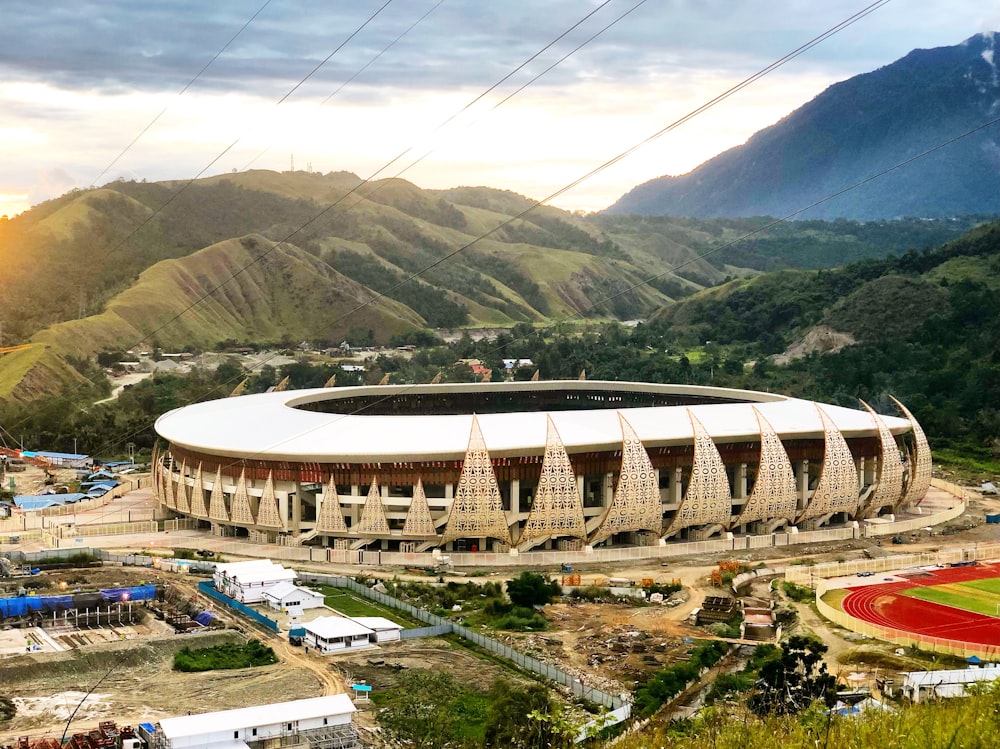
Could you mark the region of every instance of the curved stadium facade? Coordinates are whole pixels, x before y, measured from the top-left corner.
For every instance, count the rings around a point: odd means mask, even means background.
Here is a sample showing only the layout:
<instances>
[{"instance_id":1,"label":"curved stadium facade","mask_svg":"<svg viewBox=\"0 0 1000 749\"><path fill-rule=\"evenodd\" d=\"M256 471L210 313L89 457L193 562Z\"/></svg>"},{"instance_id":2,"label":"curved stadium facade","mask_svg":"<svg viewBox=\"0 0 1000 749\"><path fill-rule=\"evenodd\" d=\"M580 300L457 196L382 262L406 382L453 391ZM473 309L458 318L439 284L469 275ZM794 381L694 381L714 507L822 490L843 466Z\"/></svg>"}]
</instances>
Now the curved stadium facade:
<instances>
[{"instance_id":1,"label":"curved stadium facade","mask_svg":"<svg viewBox=\"0 0 1000 749\"><path fill-rule=\"evenodd\" d=\"M188 406L162 415L155 428L166 444L154 456L154 488L161 504L210 525L218 535L247 537L261 543L309 544L344 549L495 551L542 549L574 550L597 545L654 545L675 540L706 540L723 533L764 534L783 528L813 529L913 508L926 496L931 476L931 454L920 425L898 401L901 416L880 415L869 407L851 409L767 393L692 386L586 381L550 381L319 389L242 396Z\"/></svg>"}]
</instances>

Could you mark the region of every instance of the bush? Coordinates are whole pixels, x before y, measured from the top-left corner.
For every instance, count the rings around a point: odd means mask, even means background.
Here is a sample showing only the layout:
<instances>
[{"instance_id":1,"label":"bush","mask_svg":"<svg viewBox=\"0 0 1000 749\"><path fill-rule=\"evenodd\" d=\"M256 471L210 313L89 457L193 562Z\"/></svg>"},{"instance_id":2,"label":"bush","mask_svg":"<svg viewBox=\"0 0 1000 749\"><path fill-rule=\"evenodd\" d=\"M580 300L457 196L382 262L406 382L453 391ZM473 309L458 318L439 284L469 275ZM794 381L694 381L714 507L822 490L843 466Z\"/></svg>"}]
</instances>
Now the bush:
<instances>
[{"instance_id":1,"label":"bush","mask_svg":"<svg viewBox=\"0 0 1000 749\"><path fill-rule=\"evenodd\" d=\"M213 670L234 669L270 665L280 662L272 648L264 645L259 640L252 640L244 644L228 643L214 647L195 649L185 647L174 656L173 669L184 672L199 672Z\"/></svg>"},{"instance_id":2,"label":"bush","mask_svg":"<svg viewBox=\"0 0 1000 749\"><path fill-rule=\"evenodd\" d=\"M526 571L506 583L508 597L517 606L528 607L547 604L560 595L562 590L560 584L555 581L550 581L540 574L533 572Z\"/></svg>"},{"instance_id":3,"label":"bush","mask_svg":"<svg viewBox=\"0 0 1000 749\"><path fill-rule=\"evenodd\" d=\"M538 631L545 630L548 625L547 619L535 610L530 608L513 606L509 612L495 619L491 623L495 628L513 631Z\"/></svg>"},{"instance_id":4,"label":"bush","mask_svg":"<svg viewBox=\"0 0 1000 749\"><path fill-rule=\"evenodd\" d=\"M638 714L644 717L653 714L664 704L683 691L687 685L698 677L702 670L715 665L727 651L728 646L725 642L713 641L694 647L689 662L681 662L656 672L652 678L637 689L635 693L635 707Z\"/></svg>"},{"instance_id":5,"label":"bush","mask_svg":"<svg viewBox=\"0 0 1000 749\"><path fill-rule=\"evenodd\" d=\"M786 581L781 583L781 588L786 597L794 601L802 603L812 602L815 597L814 591L809 587L796 584L791 582Z\"/></svg>"}]
</instances>

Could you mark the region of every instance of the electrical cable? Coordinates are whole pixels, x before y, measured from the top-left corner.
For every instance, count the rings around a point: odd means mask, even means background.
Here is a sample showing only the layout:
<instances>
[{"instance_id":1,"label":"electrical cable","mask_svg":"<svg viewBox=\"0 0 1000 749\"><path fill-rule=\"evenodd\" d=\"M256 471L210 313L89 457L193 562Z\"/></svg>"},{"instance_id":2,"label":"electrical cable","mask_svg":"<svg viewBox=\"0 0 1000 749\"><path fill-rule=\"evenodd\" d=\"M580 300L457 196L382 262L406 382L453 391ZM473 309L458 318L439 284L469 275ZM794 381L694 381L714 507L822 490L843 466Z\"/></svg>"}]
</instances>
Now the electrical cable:
<instances>
[{"instance_id":1,"label":"electrical cable","mask_svg":"<svg viewBox=\"0 0 1000 749\"><path fill-rule=\"evenodd\" d=\"M266 0L263 4L203 67L196 74L178 93L174 99L180 98L234 42L268 6L272 0ZM97 176L90 184L95 185L159 120L170 108L169 103L149 122Z\"/></svg>"},{"instance_id":2,"label":"electrical cable","mask_svg":"<svg viewBox=\"0 0 1000 749\"><path fill-rule=\"evenodd\" d=\"M719 103L839 32L855 23L889 2L891 0L877 0L777 60L694 110L657 131L651 135L540 200L536 201L519 213L506 219L493 228L406 277L383 292L375 292L370 300L362 302L337 319L338 323L383 298L406 283L413 280L521 218L533 210L570 190L644 146ZM228 278L200 296L185 308L132 346L139 345L170 325L217 290L244 272L325 214L344 199L345 195L307 221L253 260L237 270ZM399 159L398 155L389 164ZM357 187L346 195L356 191Z\"/></svg>"},{"instance_id":3,"label":"electrical cable","mask_svg":"<svg viewBox=\"0 0 1000 749\"><path fill-rule=\"evenodd\" d=\"M580 316L610 301L652 281L681 269L710 255L744 241L779 224L789 221L807 211L863 186L995 124L1000 124L1000 116L934 146L922 152L815 201L784 216L713 248L709 248L695 256L667 270L636 283L625 289L597 300L587 308L566 316L542 328L542 331L553 329ZM401 388L397 387L390 393L348 413L336 414L334 418L295 435L296 439L337 422L348 416L358 415L368 409L393 398L416 387L419 383L412 383ZM263 450L268 451L288 441L284 440L271 444ZM230 467L244 461L247 457L225 464ZM138 435L141 429L127 435L125 439ZM508 342L507 346L525 338L521 337ZM124 440L120 438L109 445L119 444ZM491 353L499 352L499 347ZM263 451L255 455L267 454ZM235 382L235 377L228 382Z\"/></svg>"}]
</instances>

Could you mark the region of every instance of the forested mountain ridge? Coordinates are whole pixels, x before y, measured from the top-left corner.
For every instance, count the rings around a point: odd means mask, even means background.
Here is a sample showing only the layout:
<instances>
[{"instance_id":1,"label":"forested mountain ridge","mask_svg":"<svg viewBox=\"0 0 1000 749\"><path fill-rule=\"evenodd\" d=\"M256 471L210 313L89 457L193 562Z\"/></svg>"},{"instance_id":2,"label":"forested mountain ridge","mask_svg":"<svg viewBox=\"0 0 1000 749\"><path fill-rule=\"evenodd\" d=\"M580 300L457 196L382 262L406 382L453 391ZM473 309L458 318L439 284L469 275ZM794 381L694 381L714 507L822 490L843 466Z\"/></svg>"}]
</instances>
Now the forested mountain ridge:
<instances>
[{"instance_id":1,"label":"forested mountain ridge","mask_svg":"<svg viewBox=\"0 0 1000 749\"><path fill-rule=\"evenodd\" d=\"M534 202L508 191L466 187L430 192L398 179L363 185L355 174L250 171L182 183L113 182L101 188L75 191L0 224L0 319L4 345L34 341L33 349L0 356L0 399L31 400L79 381L85 363L101 350L124 350L134 345L204 349L225 340L276 341L285 338L335 344L360 328L381 343L406 330L537 323L576 317L625 320L647 317L663 306L731 277L777 267L823 267L859 257L877 257L944 242L978 221L974 216L946 221L852 222L806 222L768 227L766 219L671 220L579 215L544 206L515 219Z\"/></svg>"},{"instance_id":2,"label":"forested mountain ridge","mask_svg":"<svg viewBox=\"0 0 1000 749\"><path fill-rule=\"evenodd\" d=\"M608 213L707 217L771 215L786 216L995 119L1000 107L1000 32L976 35L956 46L914 51L890 65L836 84L774 125L760 131L742 145L724 152L685 175L660 177L633 188L608 209ZM904 216L943 217L967 213L1000 213L1000 126L994 124L882 177L807 211L801 217L830 219L840 217L866 220Z\"/></svg>"},{"instance_id":3,"label":"forested mountain ridge","mask_svg":"<svg viewBox=\"0 0 1000 749\"><path fill-rule=\"evenodd\" d=\"M938 438L935 449L955 447L971 455L1000 456L1000 221L976 228L960 239L923 253L911 252L898 257L863 261L833 270L784 271L733 281L672 305L650 321L644 335L682 347L710 343L722 358L750 358L756 363L747 372L732 378L731 382L851 405L859 396L889 409L888 393L901 398L918 415L928 432ZM835 352L813 351L780 367L773 358L818 329L837 331L855 342Z\"/></svg>"}]
</instances>

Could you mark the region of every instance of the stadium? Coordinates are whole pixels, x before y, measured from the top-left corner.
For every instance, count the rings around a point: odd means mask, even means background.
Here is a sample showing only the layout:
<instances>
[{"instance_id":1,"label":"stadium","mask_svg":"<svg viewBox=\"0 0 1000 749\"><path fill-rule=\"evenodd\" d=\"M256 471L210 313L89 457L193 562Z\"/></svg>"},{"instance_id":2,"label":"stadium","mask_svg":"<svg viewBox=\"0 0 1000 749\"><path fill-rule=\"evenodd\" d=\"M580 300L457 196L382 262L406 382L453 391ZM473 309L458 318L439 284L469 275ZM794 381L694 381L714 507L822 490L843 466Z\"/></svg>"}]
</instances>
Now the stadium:
<instances>
[{"instance_id":1,"label":"stadium","mask_svg":"<svg viewBox=\"0 0 1000 749\"><path fill-rule=\"evenodd\" d=\"M154 456L154 490L161 505L222 535L246 538L253 542L410 552L578 550L602 546L647 546L710 539L727 534L763 534L833 527L914 508L926 496L931 476L931 453L919 424L898 400L899 416L880 415L864 403L853 409L768 393L687 385L585 381L581 380L324 388L240 396L187 406L162 415L155 424L161 442Z\"/></svg>"}]
</instances>

